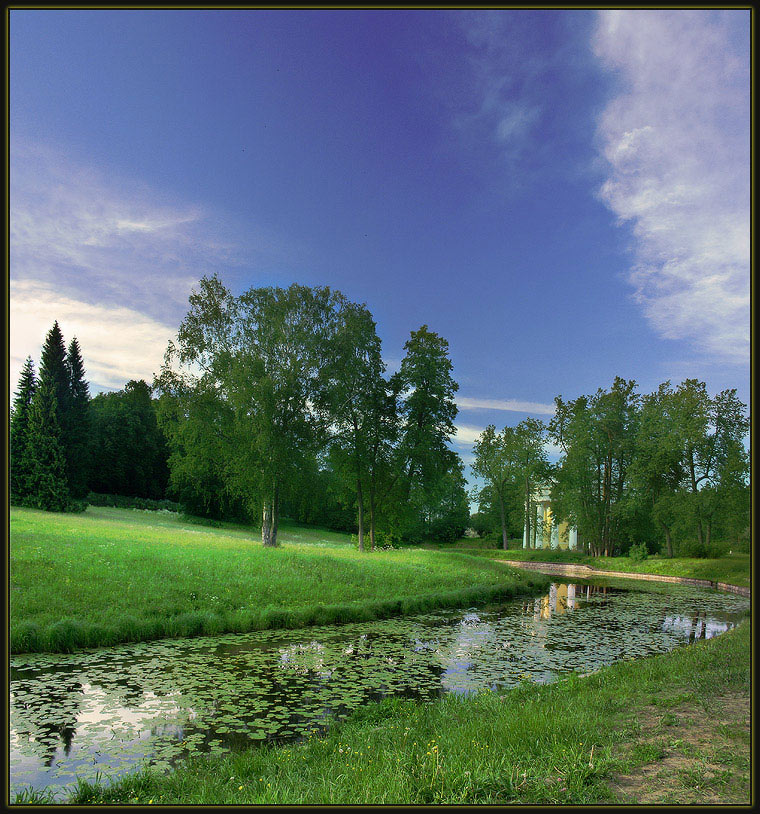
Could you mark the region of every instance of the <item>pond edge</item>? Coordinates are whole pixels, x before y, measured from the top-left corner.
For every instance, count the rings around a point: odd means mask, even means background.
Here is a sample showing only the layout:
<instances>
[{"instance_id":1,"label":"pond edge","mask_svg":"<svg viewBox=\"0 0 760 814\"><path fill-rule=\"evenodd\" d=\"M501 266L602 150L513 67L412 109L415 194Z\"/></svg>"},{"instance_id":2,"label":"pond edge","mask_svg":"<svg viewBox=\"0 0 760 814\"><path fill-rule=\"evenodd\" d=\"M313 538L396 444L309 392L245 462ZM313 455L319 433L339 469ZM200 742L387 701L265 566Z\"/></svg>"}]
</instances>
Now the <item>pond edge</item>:
<instances>
[{"instance_id":1,"label":"pond edge","mask_svg":"<svg viewBox=\"0 0 760 814\"><path fill-rule=\"evenodd\" d=\"M581 577L599 576L604 577L618 577L651 581L659 581L684 584L696 587L713 588L751 598L751 588L712 580L665 575L646 574L598 569L585 565L570 564L564 563L516 561L499 559L495 561L509 566L553 574Z\"/></svg>"}]
</instances>

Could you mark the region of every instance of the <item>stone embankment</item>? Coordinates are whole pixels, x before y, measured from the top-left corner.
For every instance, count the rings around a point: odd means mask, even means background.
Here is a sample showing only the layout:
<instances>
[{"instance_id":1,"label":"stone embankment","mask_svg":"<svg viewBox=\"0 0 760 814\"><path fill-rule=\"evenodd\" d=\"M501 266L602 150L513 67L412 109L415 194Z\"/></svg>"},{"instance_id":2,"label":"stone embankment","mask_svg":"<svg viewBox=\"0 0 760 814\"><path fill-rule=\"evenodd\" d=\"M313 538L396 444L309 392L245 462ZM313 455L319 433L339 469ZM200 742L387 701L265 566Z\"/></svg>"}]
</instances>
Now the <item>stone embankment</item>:
<instances>
[{"instance_id":1,"label":"stone embankment","mask_svg":"<svg viewBox=\"0 0 760 814\"><path fill-rule=\"evenodd\" d=\"M614 577L654 581L662 581L690 585L696 587L712 588L733 593L750 598L751 593L750 588L717 581L674 576L634 573L597 569L584 565L544 562L501 560L496 561L513 567L539 571L544 573L571 576L582 578L601 577Z\"/></svg>"}]
</instances>

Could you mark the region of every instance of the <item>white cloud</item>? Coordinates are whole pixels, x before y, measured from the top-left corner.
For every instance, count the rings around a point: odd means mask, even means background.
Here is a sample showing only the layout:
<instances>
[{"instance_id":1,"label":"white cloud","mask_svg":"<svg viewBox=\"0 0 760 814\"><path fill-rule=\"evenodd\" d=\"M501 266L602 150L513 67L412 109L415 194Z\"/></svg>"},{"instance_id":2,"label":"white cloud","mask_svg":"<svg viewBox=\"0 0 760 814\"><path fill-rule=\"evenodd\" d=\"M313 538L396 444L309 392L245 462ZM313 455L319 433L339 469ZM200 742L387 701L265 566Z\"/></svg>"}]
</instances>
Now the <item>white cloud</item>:
<instances>
[{"instance_id":1,"label":"white cloud","mask_svg":"<svg viewBox=\"0 0 760 814\"><path fill-rule=\"evenodd\" d=\"M709 357L735 363L746 363L749 357L750 185L749 11L671 10L600 11L593 43L594 52L605 67L619 72L621 89L605 108L598 125L601 148L608 165L608 177L599 194L612 211L632 226L634 261L629 278L651 324L663 337L689 340Z\"/></svg>"},{"instance_id":2,"label":"white cloud","mask_svg":"<svg viewBox=\"0 0 760 814\"><path fill-rule=\"evenodd\" d=\"M471 453L474 444L485 429L486 428L469 425L456 425L456 432L450 441L460 448L459 454L466 463L473 463L474 457ZM561 447L547 440L543 447L549 457L550 461L556 461L562 453Z\"/></svg>"},{"instance_id":3,"label":"white cloud","mask_svg":"<svg viewBox=\"0 0 760 814\"><path fill-rule=\"evenodd\" d=\"M505 411L509 411L547 415L553 415L555 411L554 404L548 404L515 400L511 399L504 400L492 399L482 399L462 397L457 397L456 403L460 410L479 410L483 409Z\"/></svg>"},{"instance_id":4,"label":"white cloud","mask_svg":"<svg viewBox=\"0 0 760 814\"><path fill-rule=\"evenodd\" d=\"M484 428L465 425L455 425L456 433L451 439L454 444L468 448L473 445L483 431Z\"/></svg>"},{"instance_id":5,"label":"white cloud","mask_svg":"<svg viewBox=\"0 0 760 814\"><path fill-rule=\"evenodd\" d=\"M56 151L27 145L11 147L10 206L10 277L15 280L34 280L51 284L62 294L94 304L128 305L157 319L176 319L184 311L191 286L208 270L231 260L232 248L210 236L208 218L199 208L163 201L158 193L134 181L126 182L74 163Z\"/></svg>"},{"instance_id":6,"label":"white cloud","mask_svg":"<svg viewBox=\"0 0 760 814\"><path fill-rule=\"evenodd\" d=\"M202 275L219 272L225 280L243 267L242 257L255 264L260 256L280 256L284 249L254 228L244 237L239 226L229 226L223 217L206 212L199 206L178 202L134 179L125 179L76 162L60 151L37 145L12 142L10 153L10 371L11 389L15 389L23 360L29 355L38 363L40 347L54 320L58 320L67 342L76 334L82 348L88 377L92 384L120 389L130 378L151 378L160 366L165 348L187 310L189 293Z\"/></svg>"},{"instance_id":7,"label":"white cloud","mask_svg":"<svg viewBox=\"0 0 760 814\"><path fill-rule=\"evenodd\" d=\"M44 337L57 319L67 345L75 335L82 351L86 377L89 382L106 388L121 389L128 380L142 378L151 383L154 374L159 371L168 342L176 332L176 328L151 319L131 308L94 305L61 295L51 284L34 281L10 281L10 393L15 392L25 356L32 356L37 371Z\"/></svg>"}]
</instances>

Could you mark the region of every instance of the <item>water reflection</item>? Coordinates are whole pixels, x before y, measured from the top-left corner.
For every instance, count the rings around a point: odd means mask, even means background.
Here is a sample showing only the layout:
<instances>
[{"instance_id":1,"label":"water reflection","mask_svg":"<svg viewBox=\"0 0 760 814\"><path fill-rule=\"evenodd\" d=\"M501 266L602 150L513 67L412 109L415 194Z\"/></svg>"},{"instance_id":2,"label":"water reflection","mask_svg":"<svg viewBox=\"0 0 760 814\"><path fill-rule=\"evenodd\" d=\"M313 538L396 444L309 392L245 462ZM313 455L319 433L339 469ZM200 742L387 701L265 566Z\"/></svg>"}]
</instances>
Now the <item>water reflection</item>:
<instances>
[{"instance_id":1,"label":"water reflection","mask_svg":"<svg viewBox=\"0 0 760 814\"><path fill-rule=\"evenodd\" d=\"M11 792L29 785L62 787L79 775L90 778L129 771L146 759L159 768L167 768L179 758L200 752L218 753L260 742L280 742L325 727L334 716L341 717L363 704L390 694L429 699L446 692L471 693L487 687L499 691L525 680L548 682L569 671L589 672L619 659L665 651L677 645L719 634L733 625L750 601L735 595L685 589L656 593L643 590L627 591L596 584L556 582L545 596L479 609L441 611L409 618L290 631L273 631L190 640L167 640L69 655L13 657L11 665Z\"/></svg>"}]
</instances>

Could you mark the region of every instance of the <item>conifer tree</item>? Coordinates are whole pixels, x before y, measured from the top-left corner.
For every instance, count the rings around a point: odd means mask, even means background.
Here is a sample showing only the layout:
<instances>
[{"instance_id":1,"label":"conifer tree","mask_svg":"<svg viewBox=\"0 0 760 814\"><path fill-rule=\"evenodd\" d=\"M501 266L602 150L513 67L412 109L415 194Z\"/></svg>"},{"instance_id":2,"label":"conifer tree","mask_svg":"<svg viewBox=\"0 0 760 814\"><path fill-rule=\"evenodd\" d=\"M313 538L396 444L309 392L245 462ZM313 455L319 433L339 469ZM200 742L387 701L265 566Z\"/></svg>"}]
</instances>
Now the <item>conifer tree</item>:
<instances>
[{"instance_id":1,"label":"conifer tree","mask_svg":"<svg viewBox=\"0 0 760 814\"><path fill-rule=\"evenodd\" d=\"M50 376L41 377L39 386L32 400L28 429L26 450L31 469L29 477L29 487L23 503L28 506L50 511L65 511L69 506L70 502L61 432L57 416L56 389L56 380Z\"/></svg>"},{"instance_id":2,"label":"conifer tree","mask_svg":"<svg viewBox=\"0 0 760 814\"><path fill-rule=\"evenodd\" d=\"M30 463L27 456L27 440L32 400L37 388L37 382L31 357L27 357L19 381L18 389L14 399L10 425L10 498L12 503L23 502L29 488Z\"/></svg>"},{"instance_id":3,"label":"conifer tree","mask_svg":"<svg viewBox=\"0 0 760 814\"><path fill-rule=\"evenodd\" d=\"M84 366L78 342L75 336L69 346L67 360L69 376L69 400L65 444L66 468L70 491L73 498L85 498L88 492L89 460L90 401L88 382L84 379Z\"/></svg>"},{"instance_id":4,"label":"conifer tree","mask_svg":"<svg viewBox=\"0 0 760 814\"><path fill-rule=\"evenodd\" d=\"M56 418L61 431L65 437L68 430L68 418L71 399L70 394L71 387L70 378L70 373L66 357L66 351L63 336L56 320L48 333L42 351L40 370L40 383L45 380L52 380L56 407Z\"/></svg>"}]
</instances>

